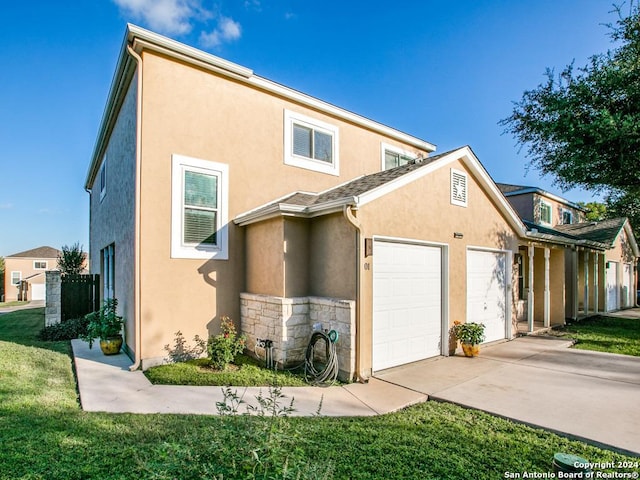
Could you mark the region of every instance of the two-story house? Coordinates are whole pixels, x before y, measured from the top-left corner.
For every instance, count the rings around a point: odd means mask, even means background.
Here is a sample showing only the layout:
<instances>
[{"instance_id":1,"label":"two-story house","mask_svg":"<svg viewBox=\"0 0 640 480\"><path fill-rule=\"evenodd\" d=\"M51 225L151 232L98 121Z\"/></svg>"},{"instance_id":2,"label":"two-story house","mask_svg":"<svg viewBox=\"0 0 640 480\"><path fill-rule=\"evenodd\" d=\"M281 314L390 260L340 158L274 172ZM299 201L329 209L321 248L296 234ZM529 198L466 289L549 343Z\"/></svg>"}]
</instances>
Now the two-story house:
<instances>
[{"instance_id":1,"label":"two-story house","mask_svg":"<svg viewBox=\"0 0 640 480\"><path fill-rule=\"evenodd\" d=\"M575 203L539 188L498 183L500 189L518 213L530 231L535 230L566 239L572 244L565 252L565 310L567 318L574 318L591 313L615 310L635 306L637 280L634 267L638 258L638 247L628 219L623 218L592 222L586 220L585 209ZM523 303L528 292L527 253L522 247L519 258L519 276L521 285L519 301ZM522 307L518 310L523 317Z\"/></svg>"},{"instance_id":2,"label":"two-story house","mask_svg":"<svg viewBox=\"0 0 640 480\"><path fill-rule=\"evenodd\" d=\"M44 246L13 254L5 257L5 284L4 289L6 302L20 300L45 300L46 292L45 272L48 270L53 270L57 268L57 260L58 256L61 252L53 247Z\"/></svg>"}]
</instances>

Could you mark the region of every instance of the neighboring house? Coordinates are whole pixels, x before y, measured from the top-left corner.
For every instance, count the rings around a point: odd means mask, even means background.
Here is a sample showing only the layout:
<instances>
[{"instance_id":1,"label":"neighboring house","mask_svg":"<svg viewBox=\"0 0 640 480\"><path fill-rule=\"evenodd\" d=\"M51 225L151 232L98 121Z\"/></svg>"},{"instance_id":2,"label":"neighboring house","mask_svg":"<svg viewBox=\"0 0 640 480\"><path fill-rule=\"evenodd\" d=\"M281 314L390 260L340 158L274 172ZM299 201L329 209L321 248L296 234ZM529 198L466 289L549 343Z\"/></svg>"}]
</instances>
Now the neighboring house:
<instances>
[{"instance_id":1,"label":"neighboring house","mask_svg":"<svg viewBox=\"0 0 640 480\"><path fill-rule=\"evenodd\" d=\"M640 254L631 226L626 218L610 219L599 222L586 221L585 209L574 203L539 188L498 183L499 187L521 217L529 230L567 244L565 255L565 316L572 319L592 313L611 311L634 306L637 281L634 267ZM524 282L520 302L526 301L527 285L527 251L522 251L521 256Z\"/></svg>"},{"instance_id":2,"label":"neighboring house","mask_svg":"<svg viewBox=\"0 0 640 480\"><path fill-rule=\"evenodd\" d=\"M61 252L53 247L43 246L33 249L18 253L5 257L5 301L28 300L46 300L46 289L45 272L48 270L53 270L57 269L57 260L58 256Z\"/></svg>"},{"instance_id":3,"label":"neighboring house","mask_svg":"<svg viewBox=\"0 0 640 480\"><path fill-rule=\"evenodd\" d=\"M261 353L256 340L273 340L275 360L287 364L300 362L314 324L339 331L338 352L341 378L367 378L375 371L430 357L449 354L454 345L448 331L455 320L484 322L488 341L504 340L517 334L517 298L521 288L514 262L522 248L535 255L536 275L529 282L528 322L560 323L564 322L564 251L582 240L564 235L549 235L528 229L468 146L430 157L435 147L430 143L255 75L251 70L129 24L125 36L85 184L90 194L90 272L100 273L104 298L116 297L125 320L126 351L134 360L133 369L161 363L178 330L187 338L218 333L220 316L229 315L249 338L248 349Z\"/></svg>"}]
</instances>

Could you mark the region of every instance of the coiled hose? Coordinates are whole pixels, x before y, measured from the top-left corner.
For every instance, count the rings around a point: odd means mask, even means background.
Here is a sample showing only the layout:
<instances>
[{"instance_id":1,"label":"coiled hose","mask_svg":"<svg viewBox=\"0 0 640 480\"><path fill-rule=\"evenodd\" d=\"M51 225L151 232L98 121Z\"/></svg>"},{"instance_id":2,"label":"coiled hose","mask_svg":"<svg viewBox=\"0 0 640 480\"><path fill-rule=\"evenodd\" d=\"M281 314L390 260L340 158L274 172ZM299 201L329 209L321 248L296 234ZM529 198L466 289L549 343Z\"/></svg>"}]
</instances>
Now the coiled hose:
<instances>
[{"instance_id":1,"label":"coiled hose","mask_svg":"<svg viewBox=\"0 0 640 480\"><path fill-rule=\"evenodd\" d=\"M307 382L315 385L327 383L331 384L336 381L338 373L338 362L335 344L338 338L338 333L333 330L328 333L321 331L316 331L312 334L306 350L304 375ZM321 340L325 342L325 352L326 364L319 364L319 368L316 368L316 363L314 363L315 351L316 343Z\"/></svg>"}]
</instances>

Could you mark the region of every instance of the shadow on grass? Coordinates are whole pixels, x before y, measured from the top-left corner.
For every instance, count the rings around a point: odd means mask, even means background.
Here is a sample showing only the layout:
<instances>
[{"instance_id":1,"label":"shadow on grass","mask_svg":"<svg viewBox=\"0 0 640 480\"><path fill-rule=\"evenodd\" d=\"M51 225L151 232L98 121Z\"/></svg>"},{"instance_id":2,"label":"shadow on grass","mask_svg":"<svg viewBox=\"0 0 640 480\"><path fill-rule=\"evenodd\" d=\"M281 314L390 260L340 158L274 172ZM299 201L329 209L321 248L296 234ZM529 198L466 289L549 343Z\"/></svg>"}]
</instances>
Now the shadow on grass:
<instances>
[{"instance_id":1,"label":"shadow on grass","mask_svg":"<svg viewBox=\"0 0 640 480\"><path fill-rule=\"evenodd\" d=\"M0 341L10 342L22 345L50 350L58 353L62 353L72 358L71 346L69 341L43 341L38 338L38 334L44 327L44 308L40 308L24 309L11 312L0 315Z\"/></svg>"}]
</instances>

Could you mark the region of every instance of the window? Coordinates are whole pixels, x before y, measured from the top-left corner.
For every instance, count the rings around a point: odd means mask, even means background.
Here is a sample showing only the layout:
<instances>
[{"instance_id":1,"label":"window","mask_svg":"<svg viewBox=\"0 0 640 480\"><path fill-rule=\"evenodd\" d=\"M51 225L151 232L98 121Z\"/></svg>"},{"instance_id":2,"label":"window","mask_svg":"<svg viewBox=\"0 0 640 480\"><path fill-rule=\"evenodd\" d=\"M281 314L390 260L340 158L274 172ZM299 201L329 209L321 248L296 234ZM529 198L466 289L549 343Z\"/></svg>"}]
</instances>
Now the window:
<instances>
[{"instance_id":1,"label":"window","mask_svg":"<svg viewBox=\"0 0 640 480\"><path fill-rule=\"evenodd\" d=\"M34 269L45 270L48 268L48 262L46 261L34 261Z\"/></svg>"},{"instance_id":2,"label":"window","mask_svg":"<svg viewBox=\"0 0 640 480\"><path fill-rule=\"evenodd\" d=\"M540 203L540 223L543 224L551 225L552 221L552 209L551 204L541 200Z\"/></svg>"},{"instance_id":3,"label":"window","mask_svg":"<svg viewBox=\"0 0 640 480\"><path fill-rule=\"evenodd\" d=\"M20 284L22 277L21 271L12 271L11 274L11 285L16 286Z\"/></svg>"},{"instance_id":4,"label":"window","mask_svg":"<svg viewBox=\"0 0 640 480\"><path fill-rule=\"evenodd\" d=\"M106 164L107 158L105 153L99 172L100 195L100 201L102 201L106 194L107 188Z\"/></svg>"},{"instance_id":5,"label":"window","mask_svg":"<svg viewBox=\"0 0 640 480\"><path fill-rule=\"evenodd\" d=\"M562 224L571 224L572 222L572 218L573 216L571 211L566 209L562 209Z\"/></svg>"},{"instance_id":6,"label":"window","mask_svg":"<svg viewBox=\"0 0 640 480\"><path fill-rule=\"evenodd\" d=\"M416 159L416 155L410 152L408 152L396 147L382 143L382 170L385 170L408 164Z\"/></svg>"},{"instance_id":7,"label":"window","mask_svg":"<svg viewBox=\"0 0 640 480\"><path fill-rule=\"evenodd\" d=\"M101 275L103 287L103 299L113 299L115 296L115 245L112 244L101 250Z\"/></svg>"},{"instance_id":8,"label":"window","mask_svg":"<svg viewBox=\"0 0 640 480\"><path fill-rule=\"evenodd\" d=\"M291 111L285 110L284 115L284 164L339 176L338 133L338 128L334 126Z\"/></svg>"},{"instance_id":9,"label":"window","mask_svg":"<svg viewBox=\"0 0 640 480\"><path fill-rule=\"evenodd\" d=\"M468 202L467 179L467 174L459 170L451 169L451 204L466 207Z\"/></svg>"},{"instance_id":10,"label":"window","mask_svg":"<svg viewBox=\"0 0 640 480\"><path fill-rule=\"evenodd\" d=\"M172 166L172 221L171 248L172 258L208 258L227 259L227 218L228 196L228 165L177 155L173 155Z\"/></svg>"}]
</instances>

